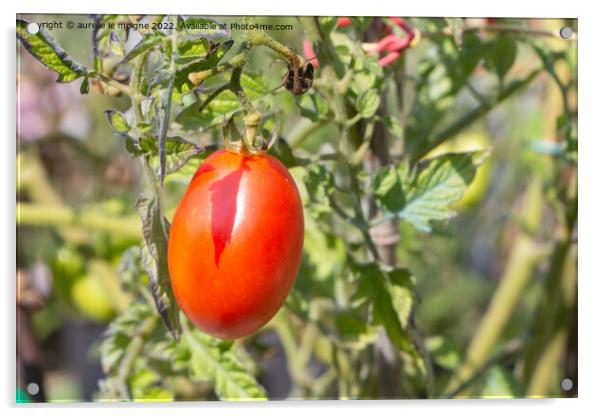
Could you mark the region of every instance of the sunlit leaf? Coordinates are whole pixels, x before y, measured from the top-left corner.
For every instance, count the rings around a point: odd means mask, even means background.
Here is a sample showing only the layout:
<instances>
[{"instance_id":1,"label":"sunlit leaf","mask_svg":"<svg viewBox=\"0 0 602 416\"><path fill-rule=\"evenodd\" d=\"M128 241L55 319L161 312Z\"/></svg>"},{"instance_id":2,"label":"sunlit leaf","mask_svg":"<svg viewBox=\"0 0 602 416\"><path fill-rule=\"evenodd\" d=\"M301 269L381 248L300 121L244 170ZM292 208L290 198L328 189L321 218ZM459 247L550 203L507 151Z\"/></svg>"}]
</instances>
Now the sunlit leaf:
<instances>
[{"instance_id":1,"label":"sunlit leaf","mask_svg":"<svg viewBox=\"0 0 602 416\"><path fill-rule=\"evenodd\" d=\"M175 87L177 91L183 92L190 89L192 85L188 77L192 73L209 69L217 65L219 62L230 49L234 43L231 39L222 43L217 43L209 44L209 50L203 55L178 68L175 81Z\"/></svg>"},{"instance_id":2,"label":"sunlit leaf","mask_svg":"<svg viewBox=\"0 0 602 416\"><path fill-rule=\"evenodd\" d=\"M141 39L139 43L134 46L126 55L121 62L127 62L144 53L152 49L161 44L161 43L165 37L160 35L156 33L146 35Z\"/></svg>"},{"instance_id":3,"label":"sunlit leaf","mask_svg":"<svg viewBox=\"0 0 602 416\"><path fill-rule=\"evenodd\" d=\"M114 109L110 109L105 111L106 117L114 132L120 135L128 133L130 131L130 127L127 120L125 115L119 111Z\"/></svg>"},{"instance_id":4,"label":"sunlit leaf","mask_svg":"<svg viewBox=\"0 0 602 416\"><path fill-rule=\"evenodd\" d=\"M307 167L307 173L304 177L304 181L308 194L310 205L310 211L315 218L319 218L323 214L331 212L330 196L334 190L334 179L331 172L322 164L312 164Z\"/></svg>"},{"instance_id":5,"label":"sunlit leaf","mask_svg":"<svg viewBox=\"0 0 602 416\"><path fill-rule=\"evenodd\" d=\"M460 365L462 358L462 354L460 348L454 344L448 339L441 336L434 336L436 337L431 337L426 340L426 348L431 355L434 362L438 365L448 370L455 370Z\"/></svg>"},{"instance_id":6,"label":"sunlit leaf","mask_svg":"<svg viewBox=\"0 0 602 416\"><path fill-rule=\"evenodd\" d=\"M178 170L182 167L192 158L202 153L204 149L200 146L177 136L166 137L165 142L165 174L168 175ZM140 150L145 154L150 156L150 163L156 173L159 174L160 165L157 142L158 140L156 136L144 136L140 141Z\"/></svg>"},{"instance_id":7,"label":"sunlit leaf","mask_svg":"<svg viewBox=\"0 0 602 416\"><path fill-rule=\"evenodd\" d=\"M117 371L120 361L125 353L127 347L131 341L137 327L146 319L152 315L152 311L146 303L133 303L120 315L112 321L104 335L103 339L100 345L100 351L102 370L106 374Z\"/></svg>"},{"instance_id":8,"label":"sunlit leaf","mask_svg":"<svg viewBox=\"0 0 602 416\"><path fill-rule=\"evenodd\" d=\"M181 356L176 358L178 361L177 365L187 368L194 377L209 382L213 385L216 394L223 400L234 400L247 399L266 400L265 390L260 386L255 378L245 366L243 359L231 343L225 349L223 342L194 329L184 331L184 336L181 343L186 349Z\"/></svg>"},{"instance_id":9,"label":"sunlit leaf","mask_svg":"<svg viewBox=\"0 0 602 416\"><path fill-rule=\"evenodd\" d=\"M374 195L385 212L393 214L410 223L419 231L431 232L431 221L440 221L448 219L456 214L451 207L454 202L460 199L474 178L477 168L488 155L488 151L479 151L464 153L450 153L422 162L417 171L409 171L406 165L400 165L397 170L387 166L377 173L373 187Z\"/></svg>"},{"instance_id":10,"label":"sunlit leaf","mask_svg":"<svg viewBox=\"0 0 602 416\"><path fill-rule=\"evenodd\" d=\"M200 100L186 107L177 115L176 120L186 130L195 130L204 129L217 126L223 123L237 113L242 110L242 106L238 97L231 90L225 90L216 97L199 113L199 110L204 100L210 92L206 94L202 94ZM266 77L261 74L255 74L246 72L241 75L241 85L247 96L254 104L261 102L269 103L272 90Z\"/></svg>"},{"instance_id":11,"label":"sunlit leaf","mask_svg":"<svg viewBox=\"0 0 602 416\"><path fill-rule=\"evenodd\" d=\"M78 62L59 46L51 36L41 29L35 34L30 34L27 30L28 22L17 18L17 37L32 56L51 70L58 74L57 82L70 82L87 74L88 70L84 65Z\"/></svg>"},{"instance_id":12,"label":"sunlit leaf","mask_svg":"<svg viewBox=\"0 0 602 416\"><path fill-rule=\"evenodd\" d=\"M356 108L363 118L369 118L373 116L376 112L380 104L380 98L379 94L377 90L372 88L361 93L358 97L356 101Z\"/></svg>"}]
</instances>

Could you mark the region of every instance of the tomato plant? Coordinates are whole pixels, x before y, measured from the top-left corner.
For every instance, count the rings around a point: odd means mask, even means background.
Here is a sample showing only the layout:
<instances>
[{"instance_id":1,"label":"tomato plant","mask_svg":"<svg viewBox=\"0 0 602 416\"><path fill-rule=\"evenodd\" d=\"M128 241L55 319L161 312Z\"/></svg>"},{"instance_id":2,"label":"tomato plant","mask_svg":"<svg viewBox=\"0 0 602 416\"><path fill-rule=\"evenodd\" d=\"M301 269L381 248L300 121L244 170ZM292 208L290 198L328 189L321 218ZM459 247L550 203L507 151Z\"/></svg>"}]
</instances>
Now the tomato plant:
<instances>
[{"instance_id":1,"label":"tomato plant","mask_svg":"<svg viewBox=\"0 0 602 416\"><path fill-rule=\"evenodd\" d=\"M577 135L575 39L563 40L549 26L576 22L487 19L371 17L223 18L226 23L208 17L95 15L89 63L81 63L43 29L32 34L25 19L17 19L17 37L26 52L58 76L58 83L79 82L81 94L101 93L110 105L104 113L120 151L136 162L130 185L117 202L74 209L54 191L30 145L18 153L22 167L17 221L25 235L41 226L56 229L51 238L83 252L88 266L104 264L71 290L78 293L87 286L111 299L91 315L113 317L98 347L104 378L99 384L97 400L262 399L274 397L313 398L404 398L561 395L559 377L575 378L576 312ZM292 387L281 395L269 380L275 356ZM265 29L272 18L289 25L295 36ZM19 264L32 264L30 250L21 250ZM477 146L467 145L471 133L480 131ZM43 240L30 233L23 246ZM118 280L109 264L118 256ZM539 122L530 123L534 100ZM242 25L243 29L230 31L227 23ZM81 310L91 306L89 301L78 301ZM40 251L39 259L54 256Z\"/></svg>"}]
</instances>

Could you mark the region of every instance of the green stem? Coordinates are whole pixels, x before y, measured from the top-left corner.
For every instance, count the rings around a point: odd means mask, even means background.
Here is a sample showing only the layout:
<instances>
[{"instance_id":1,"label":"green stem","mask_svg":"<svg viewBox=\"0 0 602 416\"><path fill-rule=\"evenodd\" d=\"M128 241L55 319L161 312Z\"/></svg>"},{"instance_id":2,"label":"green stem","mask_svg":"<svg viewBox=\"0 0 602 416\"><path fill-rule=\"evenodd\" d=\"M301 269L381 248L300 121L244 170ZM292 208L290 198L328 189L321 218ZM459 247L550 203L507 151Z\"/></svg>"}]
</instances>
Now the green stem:
<instances>
[{"instance_id":1,"label":"green stem","mask_svg":"<svg viewBox=\"0 0 602 416\"><path fill-rule=\"evenodd\" d=\"M239 53L232 58L230 62L223 63L216 66L210 69L192 73L191 72L188 76L189 81L195 86L199 85L207 79L211 77L227 71L232 70L240 65L235 66L231 63L236 57L237 61L246 58L242 58L242 54Z\"/></svg>"},{"instance_id":2,"label":"green stem","mask_svg":"<svg viewBox=\"0 0 602 416\"><path fill-rule=\"evenodd\" d=\"M356 169L351 162L354 151L354 147L350 140L351 135L349 129L354 128L349 123L344 96L331 88L323 91L331 105L334 115L335 121L339 126L341 137L339 141L340 154L339 161L348 168L353 207L355 215L354 219L360 226L360 230L368 248L375 260L379 260L379 254L368 230L368 223L363 211L360 197L361 191L356 174ZM329 38L323 35L319 27L316 17L299 17L305 31L311 41L320 43L318 54L322 67L322 75L327 85L334 86L339 85L339 79L333 66L337 64L337 60L334 48Z\"/></svg>"},{"instance_id":3,"label":"green stem","mask_svg":"<svg viewBox=\"0 0 602 416\"><path fill-rule=\"evenodd\" d=\"M501 352L493 357L477 370L472 376L443 398L452 398L456 397L461 393L468 390L471 386L474 383L490 368L495 365L502 365L511 359L515 358L516 354L520 352L524 344L519 340L513 340L508 342Z\"/></svg>"},{"instance_id":4,"label":"green stem","mask_svg":"<svg viewBox=\"0 0 602 416\"><path fill-rule=\"evenodd\" d=\"M517 305L534 269L544 254L541 249L536 246L528 236L522 235L517 238L508 261L508 265L498 287L484 316L480 322L468 348L464 361L446 389L446 395L454 391L467 380L473 377L476 372L486 363L510 317ZM468 392L459 392L464 395Z\"/></svg>"},{"instance_id":5,"label":"green stem","mask_svg":"<svg viewBox=\"0 0 602 416\"><path fill-rule=\"evenodd\" d=\"M86 212L80 212L68 207L43 204L26 203L22 202L16 204L17 225L49 226L58 227L71 226L80 227L92 230L106 232L114 235L139 240L141 237L141 229L140 222L135 219L137 217L127 218L112 217L98 213Z\"/></svg>"},{"instance_id":6,"label":"green stem","mask_svg":"<svg viewBox=\"0 0 602 416\"><path fill-rule=\"evenodd\" d=\"M251 46L264 46L269 48L286 58L288 62L298 67L302 65L304 61L304 58L298 55L289 47L277 41L262 30L253 30L247 32L247 40ZM250 18L252 22L255 19Z\"/></svg>"},{"instance_id":7,"label":"green stem","mask_svg":"<svg viewBox=\"0 0 602 416\"><path fill-rule=\"evenodd\" d=\"M169 72L169 83L167 88L164 92L164 102L162 108L163 112L161 120L161 128L158 140L158 149L160 164L160 170L159 177L161 186L163 185L165 173L166 155L165 142L170 122L172 107L172 100L177 70L175 56L177 49L177 31L173 28L170 36L171 50ZM172 16L171 19L173 24L177 27L177 18Z\"/></svg>"},{"instance_id":8,"label":"green stem","mask_svg":"<svg viewBox=\"0 0 602 416\"><path fill-rule=\"evenodd\" d=\"M132 399L128 386L128 380L133 369L137 358L139 357L143 350L148 338L155 328L158 320L158 315L153 315L142 322L133 338L127 347L122 360L121 361L117 378L121 393L127 399Z\"/></svg>"},{"instance_id":9,"label":"green stem","mask_svg":"<svg viewBox=\"0 0 602 416\"><path fill-rule=\"evenodd\" d=\"M539 361L532 374L530 382L527 388L526 396L530 398L544 398L549 396L550 388L553 384L556 388L560 385L561 378L555 374L565 346L568 334L565 328L561 328L557 332L540 353Z\"/></svg>"},{"instance_id":10,"label":"green stem","mask_svg":"<svg viewBox=\"0 0 602 416\"><path fill-rule=\"evenodd\" d=\"M222 85L217 88L203 101L199 107L198 112L201 113L211 102L212 101L223 92L230 89L230 83L227 83Z\"/></svg>"},{"instance_id":11,"label":"green stem","mask_svg":"<svg viewBox=\"0 0 602 416\"><path fill-rule=\"evenodd\" d=\"M294 332L285 310L281 310L272 320L269 324L277 333L286 355L288 368L292 378L298 386L303 387L311 386L312 378L308 376L305 370L307 363L298 350Z\"/></svg>"},{"instance_id":12,"label":"green stem","mask_svg":"<svg viewBox=\"0 0 602 416\"><path fill-rule=\"evenodd\" d=\"M125 95L130 96L131 96L131 91L129 87L103 74L99 74L98 73L97 78L106 84L116 89Z\"/></svg>"},{"instance_id":13,"label":"green stem","mask_svg":"<svg viewBox=\"0 0 602 416\"><path fill-rule=\"evenodd\" d=\"M513 81L505 86L495 99L483 102L478 106L459 117L456 121L451 123L448 127L436 135L434 139L429 141L421 141L416 150L412 154L412 163L417 162L432 150L445 141L454 136L477 120L485 115L497 105L520 90L528 85L542 72L541 68L532 71L529 75L522 79Z\"/></svg>"},{"instance_id":14,"label":"green stem","mask_svg":"<svg viewBox=\"0 0 602 416\"><path fill-rule=\"evenodd\" d=\"M460 385L472 378L477 371L487 362L512 314L520 300L525 288L533 274L535 268L544 256L549 255L549 250L535 242L529 234L523 231L516 238L509 255L506 268L494 295L470 342L463 362L446 388L446 394L457 390ZM540 224L543 210L542 206L537 203L541 197L541 183L535 178L529 187L525 204L531 222ZM529 210L537 209L537 212L529 212ZM469 394L466 390L459 394Z\"/></svg>"},{"instance_id":15,"label":"green stem","mask_svg":"<svg viewBox=\"0 0 602 416\"><path fill-rule=\"evenodd\" d=\"M146 65L148 54L147 52L141 55L136 61L133 70L129 90L132 103L137 123L141 123L144 122L145 118L142 111L142 99L144 98L141 91L144 69Z\"/></svg>"},{"instance_id":16,"label":"green stem","mask_svg":"<svg viewBox=\"0 0 602 416\"><path fill-rule=\"evenodd\" d=\"M537 330L537 334L527 347L525 362L524 377L529 387L529 394L540 395L546 393L551 385L550 379L545 379L556 367L559 355L563 352L562 347L567 336L567 326L569 325L575 299L576 278L576 256L572 238L577 221L576 171L574 169L568 191L569 197L564 209L566 214L557 228L556 242L551 257L545 282L545 291L546 295L534 325Z\"/></svg>"}]
</instances>

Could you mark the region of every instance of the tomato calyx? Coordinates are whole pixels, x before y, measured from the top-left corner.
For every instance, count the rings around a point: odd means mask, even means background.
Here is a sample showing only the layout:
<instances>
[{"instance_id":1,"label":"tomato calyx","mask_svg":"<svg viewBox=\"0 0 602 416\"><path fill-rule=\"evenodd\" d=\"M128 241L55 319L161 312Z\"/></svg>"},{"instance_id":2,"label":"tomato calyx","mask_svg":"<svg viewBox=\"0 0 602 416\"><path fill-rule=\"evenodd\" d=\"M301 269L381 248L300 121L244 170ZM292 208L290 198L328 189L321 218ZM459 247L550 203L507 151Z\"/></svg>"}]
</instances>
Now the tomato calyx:
<instances>
[{"instance_id":1,"label":"tomato calyx","mask_svg":"<svg viewBox=\"0 0 602 416\"><path fill-rule=\"evenodd\" d=\"M266 154L268 150L272 147L276 140L278 135L278 124L277 122L272 135L269 139L257 136L257 132L261 119L261 114L258 112L251 112L246 114L243 119L245 127L244 133L241 135L236 128L232 117L226 124L224 128L224 141L226 149L231 152L239 154L244 156L249 155L257 156Z\"/></svg>"}]
</instances>

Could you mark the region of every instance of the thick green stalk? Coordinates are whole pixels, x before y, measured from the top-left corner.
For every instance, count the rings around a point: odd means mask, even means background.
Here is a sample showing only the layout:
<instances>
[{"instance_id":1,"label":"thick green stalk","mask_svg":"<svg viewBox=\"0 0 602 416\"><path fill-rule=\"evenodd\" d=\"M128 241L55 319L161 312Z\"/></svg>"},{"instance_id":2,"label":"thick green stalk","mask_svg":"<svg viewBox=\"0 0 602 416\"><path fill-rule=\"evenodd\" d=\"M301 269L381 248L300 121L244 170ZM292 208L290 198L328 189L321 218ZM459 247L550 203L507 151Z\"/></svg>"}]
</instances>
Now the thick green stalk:
<instances>
[{"instance_id":1,"label":"thick green stalk","mask_svg":"<svg viewBox=\"0 0 602 416\"><path fill-rule=\"evenodd\" d=\"M445 390L446 395L457 391L458 387L470 379L486 364L495 348L503 331L518 303L538 263L546 255L547 250L534 241L531 236L522 231L517 236L508 258L507 265L496 291L470 342L463 362ZM535 180L530 186L526 203L528 210L538 209L538 212L526 212L527 216L538 223L541 221L542 209L538 202L541 197L540 181ZM463 396L470 395L470 388L457 392Z\"/></svg>"},{"instance_id":2,"label":"thick green stalk","mask_svg":"<svg viewBox=\"0 0 602 416\"><path fill-rule=\"evenodd\" d=\"M539 395L545 395L553 385L558 386L560 380L545 378L557 368L568 336L567 327L571 321L576 297L577 276L576 269L576 248L572 239L577 220L576 170L573 174L569 188L563 221L557 227L556 243L551 257L545 282L545 297L534 326L537 330L536 336L527 346L524 370L524 378L528 386L528 394Z\"/></svg>"},{"instance_id":3,"label":"thick green stalk","mask_svg":"<svg viewBox=\"0 0 602 416\"><path fill-rule=\"evenodd\" d=\"M107 232L114 235L137 240L141 238L140 223L135 217L129 218L125 218L113 217L95 212L79 212L69 207L52 205L27 203L17 203L16 211L17 213L17 225L29 225L63 227L79 227L91 230Z\"/></svg>"},{"instance_id":4,"label":"thick green stalk","mask_svg":"<svg viewBox=\"0 0 602 416\"><path fill-rule=\"evenodd\" d=\"M268 326L274 329L278 336L287 358L288 369L292 379L299 387L306 388L310 387L313 381L306 371L309 356L306 354L301 354L298 348L293 329L287 315L287 311L281 310L270 322Z\"/></svg>"},{"instance_id":5,"label":"thick green stalk","mask_svg":"<svg viewBox=\"0 0 602 416\"><path fill-rule=\"evenodd\" d=\"M535 368L531 377L531 380L527 388L526 396L532 398L544 398L549 396L550 388L554 383L556 390L560 385L560 379L556 373L558 368L566 342L568 334L565 328L560 328L551 340L540 353L540 360L538 364Z\"/></svg>"}]
</instances>

